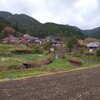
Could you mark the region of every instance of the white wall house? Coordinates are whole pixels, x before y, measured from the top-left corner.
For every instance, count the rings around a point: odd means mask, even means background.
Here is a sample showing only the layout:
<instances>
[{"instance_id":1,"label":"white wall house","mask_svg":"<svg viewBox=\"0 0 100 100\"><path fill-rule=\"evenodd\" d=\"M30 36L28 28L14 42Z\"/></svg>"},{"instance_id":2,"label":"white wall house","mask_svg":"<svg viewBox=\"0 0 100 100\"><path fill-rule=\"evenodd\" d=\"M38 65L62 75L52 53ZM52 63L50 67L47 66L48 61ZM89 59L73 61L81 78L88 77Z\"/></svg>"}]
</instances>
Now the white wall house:
<instances>
[{"instance_id":1,"label":"white wall house","mask_svg":"<svg viewBox=\"0 0 100 100\"><path fill-rule=\"evenodd\" d=\"M100 42L91 42L86 45L86 46L90 53L94 53L95 54L98 48L99 50L100 48Z\"/></svg>"}]
</instances>

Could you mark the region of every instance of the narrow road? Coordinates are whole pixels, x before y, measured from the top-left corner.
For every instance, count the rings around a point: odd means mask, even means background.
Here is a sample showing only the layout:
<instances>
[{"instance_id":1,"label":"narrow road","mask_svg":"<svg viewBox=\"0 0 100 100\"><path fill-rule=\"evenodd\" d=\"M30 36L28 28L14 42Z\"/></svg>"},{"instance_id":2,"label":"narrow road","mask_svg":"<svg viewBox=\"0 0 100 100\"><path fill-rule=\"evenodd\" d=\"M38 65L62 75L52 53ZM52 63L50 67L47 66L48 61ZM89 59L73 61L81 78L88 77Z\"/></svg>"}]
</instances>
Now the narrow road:
<instances>
[{"instance_id":1,"label":"narrow road","mask_svg":"<svg viewBox=\"0 0 100 100\"><path fill-rule=\"evenodd\" d=\"M0 82L0 100L100 100L100 67L96 67L94 68L93 68L77 71L66 73L54 75L43 76L43 77L32 78L21 80L12 81L4 82Z\"/></svg>"}]
</instances>

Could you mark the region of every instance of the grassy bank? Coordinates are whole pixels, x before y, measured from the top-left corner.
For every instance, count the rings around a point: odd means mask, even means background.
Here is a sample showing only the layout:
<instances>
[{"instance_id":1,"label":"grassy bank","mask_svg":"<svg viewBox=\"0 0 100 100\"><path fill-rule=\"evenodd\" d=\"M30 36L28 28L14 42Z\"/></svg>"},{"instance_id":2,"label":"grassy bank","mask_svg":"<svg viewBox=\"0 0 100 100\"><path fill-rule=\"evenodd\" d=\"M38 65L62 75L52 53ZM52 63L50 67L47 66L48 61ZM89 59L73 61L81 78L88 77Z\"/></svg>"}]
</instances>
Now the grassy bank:
<instances>
[{"instance_id":1,"label":"grassy bank","mask_svg":"<svg viewBox=\"0 0 100 100\"><path fill-rule=\"evenodd\" d=\"M62 72L66 71L70 71L80 69L89 68L95 66L100 65L100 57L93 55L84 55L86 54L78 55L72 55L66 54L66 58L64 59L58 58L60 59L55 59L51 64L43 66L39 68L33 68L22 70L10 70L0 71L0 80L7 79L13 79L26 77L30 76L34 76L48 74ZM7 68L11 69L23 63L29 62L33 62L38 60L41 59L45 58L49 55L41 54L36 54L30 53L32 54L11 54L10 56L0 55L0 68L4 68L9 67ZM4 52L10 53L9 50L13 48L14 48L16 47L12 45L6 46L8 45L0 45L0 51L1 53L4 49ZM67 60L71 59L80 60L82 62L81 66L74 66L70 65L69 61ZM2 61L2 59L6 59L6 61Z\"/></svg>"},{"instance_id":2,"label":"grassy bank","mask_svg":"<svg viewBox=\"0 0 100 100\"><path fill-rule=\"evenodd\" d=\"M25 77L30 76L42 75L44 74L57 73L63 71L61 72L66 71L70 71L79 69L90 68L97 65L100 65L100 57L90 56L87 56L83 57L72 57L73 59L77 59L82 61L82 65L80 66L74 66L70 65L70 62L69 64L68 59L60 59L54 60L54 62L48 65L40 67L41 68L31 68L27 70L14 71L12 72L13 71L4 72L0 72L0 77L1 81L3 79L12 79Z\"/></svg>"}]
</instances>

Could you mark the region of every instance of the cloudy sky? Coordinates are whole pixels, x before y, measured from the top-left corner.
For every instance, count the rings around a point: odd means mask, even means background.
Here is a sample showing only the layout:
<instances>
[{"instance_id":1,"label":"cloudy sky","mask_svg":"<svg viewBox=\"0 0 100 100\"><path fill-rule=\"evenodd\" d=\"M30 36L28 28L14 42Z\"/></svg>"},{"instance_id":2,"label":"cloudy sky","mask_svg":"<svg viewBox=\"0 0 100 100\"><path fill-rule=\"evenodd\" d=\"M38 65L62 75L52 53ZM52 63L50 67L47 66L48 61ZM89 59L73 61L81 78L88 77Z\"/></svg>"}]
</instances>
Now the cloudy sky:
<instances>
[{"instance_id":1,"label":"cloudy sky","mask_svg":"<svg viewBox=\"0 0 100 100\"><path fill-rule=\"evenodd\" d=\"M61 24L67 24L71 25L76 26L82 29L90 29L95 28L100 26L100 0L0 0L0 10L3 11L8 11L14 14L19 14L23 13L28 15L34 18L43 23L48 22L53 22Z\"/></svg>"}]
</instances>

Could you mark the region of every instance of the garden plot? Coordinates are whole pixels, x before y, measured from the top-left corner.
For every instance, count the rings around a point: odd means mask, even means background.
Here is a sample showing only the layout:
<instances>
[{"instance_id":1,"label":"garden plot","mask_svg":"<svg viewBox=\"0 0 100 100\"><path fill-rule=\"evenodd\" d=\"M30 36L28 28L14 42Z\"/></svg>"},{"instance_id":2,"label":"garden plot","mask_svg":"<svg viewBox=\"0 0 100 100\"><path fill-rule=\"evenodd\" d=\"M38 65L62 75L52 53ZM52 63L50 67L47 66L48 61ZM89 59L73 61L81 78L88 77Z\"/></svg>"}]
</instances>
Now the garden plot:
<instances>
[{"instance_id":1,"label":"garden plot","mask_svg":"<svg viewBox=\"0 0 100 100\"><path fill-rule=\"evenodd\" d=\"M9 57L2 57L4 56L0 57L0 67L5 67L12 68L17 66L23 63L30 62L32 62L43 58L47 56L46 55L34 54L16 54L18 55L13 55Z\"/></svg>"}]
</instances>

